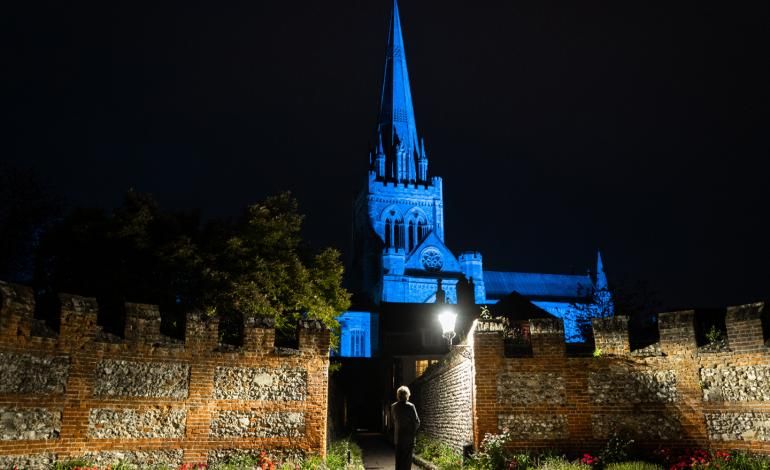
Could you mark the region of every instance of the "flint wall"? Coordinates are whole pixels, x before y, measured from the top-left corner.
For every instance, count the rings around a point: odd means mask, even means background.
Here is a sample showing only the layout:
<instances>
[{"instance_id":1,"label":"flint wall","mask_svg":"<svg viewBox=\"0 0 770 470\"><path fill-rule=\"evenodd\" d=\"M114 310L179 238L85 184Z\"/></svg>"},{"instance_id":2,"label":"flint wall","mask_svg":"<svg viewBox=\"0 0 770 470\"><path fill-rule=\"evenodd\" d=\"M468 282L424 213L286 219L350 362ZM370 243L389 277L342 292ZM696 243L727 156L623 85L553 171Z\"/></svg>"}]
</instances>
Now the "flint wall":
<instances>
[{"instance_id":1,"label":"flint wall","mask_svg":"<svg viewBox=\"0 0 770 470\"><path fill-rule=\"evenodd\" d=\"M298 350L274 347L275 332L266 321L246 320L242 348L224 347L218 344L218 324L198 314L188 314L184 342L160 334L160 315L156 305L126 304L126 330L123 338L105 334L97 324L97 305L94 299L65 294L60 295L61 310L59 334L54 334L34 318L35 301L30 288L0 282L0 468L46 468L51 462L84 456L103 463L120 459L144 465L166 463L216 462L234 454L253 453L265 450L274 455L325 454L326 438L329 331L316 322L304 322L300 325Z\"/></svg>"},{"instance_id":2,"label":"flint wall","mask_svg":"<svg viewBox=\"0 0 770 470\"><path fill-rule=\"evenodd\" d=\"M697 347L694 311L659 314L660 343L638 351L630 351L627 317L593 321L595 344L601 353L594 357L572 357L566 352L562 321L555 319L536 319L529 322L532 351L531 357L504 357L503 326L494 320L476 320L465 344L456 347L449 357L429 369L413 385L417 393L415 401L422 404L425 432L459 449L462 445L461 438L478 449L486 433L500 433L506 428L512 436L511 446L520 449L555 449L589 451L599 449L614 432L628 435L643 447L709 447L719 449L746 449L770 454L770 357L763 333L764 303L727 308L725 323L728 331L724 348ZM457 397L436 390L454 390L462 383L471 383L470 413L466 412ZM467 435L439 426L439 422L463 422L455 428L471 427L472 431ZM458 373L458 351L463 351L465 375Z\"/></svg>"}]
</instances>

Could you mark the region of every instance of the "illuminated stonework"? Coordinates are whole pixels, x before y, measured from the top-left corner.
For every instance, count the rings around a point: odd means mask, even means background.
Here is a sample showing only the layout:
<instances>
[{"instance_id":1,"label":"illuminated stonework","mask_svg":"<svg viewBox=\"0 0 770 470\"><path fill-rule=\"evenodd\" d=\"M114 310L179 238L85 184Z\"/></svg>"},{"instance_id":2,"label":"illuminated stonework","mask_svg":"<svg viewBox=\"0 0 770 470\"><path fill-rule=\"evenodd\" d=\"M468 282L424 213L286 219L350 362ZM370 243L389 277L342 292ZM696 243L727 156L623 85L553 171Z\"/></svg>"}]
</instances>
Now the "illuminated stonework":
<instances>
[{"instance_id":1,"label":"illuminated stonework","mask_svg":"<svg viewBox=\"0 0 770 470\"><path fill-rule=\"evenodd\" d=\"M433 272L438 272L442 270L443 264L443 259L442 255L440 251L433 247L429 247L422 251L421 256L421 260L422 264L426 271Z\"/></svg>"},{"instance_id":2,"label":"illuminated stonework","mask_svg":"<svg viewBox=\"0 0 770 470\"><path fill-rule=\"evenodd\" d=\"M571 305L576 302L585 303L596 289L606 288L606 280L600 259L595 275L554 275L546 274L484 271L481 253L466 252L457 257L446 245L444 239L445 228L442 178L428 174L428 156L424 141L418 134L407 67L406 53L397 3L394 1L389 34L377 125L369 158L368 181L354 204L353 249L353 288L375 306L384 303L429 303L443 300L448 303L458 303L457 282L467 282L471 288L472 302L479 304L493 304L516 291L553 315L565 319L565 331L568 337L577 335L576 312ZM346 333L343 325L343 339Z\"/></svg>"}]
</instances>

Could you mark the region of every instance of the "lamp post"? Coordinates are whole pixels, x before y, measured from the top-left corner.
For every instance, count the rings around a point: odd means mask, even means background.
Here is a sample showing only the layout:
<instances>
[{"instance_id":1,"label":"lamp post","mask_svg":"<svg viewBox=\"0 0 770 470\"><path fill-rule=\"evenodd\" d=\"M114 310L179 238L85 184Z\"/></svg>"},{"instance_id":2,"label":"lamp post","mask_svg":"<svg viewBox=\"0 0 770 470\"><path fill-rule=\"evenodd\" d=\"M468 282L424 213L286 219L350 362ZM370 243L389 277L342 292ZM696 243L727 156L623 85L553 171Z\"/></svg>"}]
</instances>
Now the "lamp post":
<instances>
[{"instance_id":1,"label":"lamp post","mask_svg":"<svg viewBox=\"0 0 770 470\"><path fill-rule=\"evenodd\" d=\"M441 325L442 329L442 335L448 342L449 347L451 348L453 339L456 335L455 330L454 332L457 315L451 308L447 308L438 315L438 319Z\"/></svg>"}]
</instances>

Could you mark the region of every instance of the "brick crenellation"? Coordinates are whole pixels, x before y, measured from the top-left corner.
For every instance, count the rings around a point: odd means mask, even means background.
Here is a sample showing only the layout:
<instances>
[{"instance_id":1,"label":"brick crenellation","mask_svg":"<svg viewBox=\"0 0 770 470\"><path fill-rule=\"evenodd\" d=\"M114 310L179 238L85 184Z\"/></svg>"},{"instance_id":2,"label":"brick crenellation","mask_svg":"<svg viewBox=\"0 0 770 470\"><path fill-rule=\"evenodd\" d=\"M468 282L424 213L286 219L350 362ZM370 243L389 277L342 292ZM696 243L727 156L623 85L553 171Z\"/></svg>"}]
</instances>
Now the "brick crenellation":
<instances>
[{"instance_id":1,"label":"brick crenellation","mask_svg":"<svg viewBox=\"0 0 770 470\"><path fill-rule=\"evenodd\" d=\"M728 307L725 318L726 336L718 347L699 347L696 338L696 316L694 310L659 314L659 342L636 352L631 349L628 318L623 316L592 321L596 352L592 357L572 356L566 352L561 319L538 319L528 321L532 354L525 357L507 357L504 348L504 331L498 321L480 319L475 321L465 343L414 382L415 402L421 405L425 429L434 437L460 448L464 440L478 449L486 434L508 431L512 440L510 446L519 449L560 449L577 452L599 450L613 434L627 435L644 448L687 447L748 449L770 454L768 419L770 415L770 356L763 331L764 303ZM454 423L451 432L442 431L439 422ZM460 384L470 384L471 393L466 397ZM467 434L457 433L461 429L471 429Z\"/></svg>"},{"instance_id":2,"label":"brick crenellation","mask_svg":"<svg viewBox=\"0 0 770 470\"><path fill-rule=\"evenodd\" d=\"M303 321L299 326L299 348L292 350L275 347L275 331L269 319L245 319L242 347L222 347L219 343L219 326L202 313L187 314L184 341L161 335L159 309L153 305L126 303L126 323L122 337L104 333L97 321L98 305L96 299L61 293L58 333L42 327L34 317L35 301L32 289L0 281L0 467L48 468L54 461L85 457L105 465L121 460L140 465L216 462L240 454L255 455L264 450L273 456L325 455L330 331L317 321Z\"/></svg>"}]
</instances>

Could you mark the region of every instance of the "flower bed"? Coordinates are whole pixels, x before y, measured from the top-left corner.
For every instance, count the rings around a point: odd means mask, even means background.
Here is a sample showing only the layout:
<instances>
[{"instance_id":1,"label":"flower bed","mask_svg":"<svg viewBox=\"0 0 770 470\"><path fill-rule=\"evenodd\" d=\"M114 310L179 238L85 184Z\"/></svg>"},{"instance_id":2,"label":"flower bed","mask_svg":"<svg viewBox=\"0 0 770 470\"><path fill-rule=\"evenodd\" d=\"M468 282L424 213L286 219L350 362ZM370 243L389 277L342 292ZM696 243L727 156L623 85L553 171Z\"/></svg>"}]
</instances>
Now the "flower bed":
<instances>
[{"instance_id":1,"label":"flower bed","mask_svg":"<svg viewBox=\"0 0 770 470\"><path fill-rule=\"evenodd\" d=\"M84 459L80 459L54 463L52 470L181 470L364 470L361 450L359 446L348 439L332 442L325 460L317 456L309 456L303 459L289 458L283 461L272 458L265 452L261 452L255 455L243 455L228 459L224 462L209 465L205 463L189 463L178 466L173 466L161 464L152 466L140 466L125 462L116 462L106 466L98 466ZM348 464L348 454L351 458Z\"/></svg>"},{"instance_id":2,"label":"flower bed","mask_svg":"<svg viewBox=\"0 0 770 470\"><path fill-rule=\"evenodd\" d=\"M500 434L490 434L486 435L478 452L463 462L462 455L441 442L419 435L415 453L420 457L441 470L469 469L474 470L683 470L687 469L700 470L770 470L770 456L737 451L693 449L671 449L661 448L651 454L641 453L634 448L634 441L613 435L598 454L585 453L572 457L554 452L535 454L527 452L519 453L513 452L506 447L510 439L507 431Z\"/></svg>"}]
</instances>

